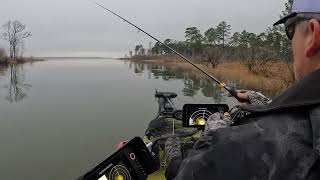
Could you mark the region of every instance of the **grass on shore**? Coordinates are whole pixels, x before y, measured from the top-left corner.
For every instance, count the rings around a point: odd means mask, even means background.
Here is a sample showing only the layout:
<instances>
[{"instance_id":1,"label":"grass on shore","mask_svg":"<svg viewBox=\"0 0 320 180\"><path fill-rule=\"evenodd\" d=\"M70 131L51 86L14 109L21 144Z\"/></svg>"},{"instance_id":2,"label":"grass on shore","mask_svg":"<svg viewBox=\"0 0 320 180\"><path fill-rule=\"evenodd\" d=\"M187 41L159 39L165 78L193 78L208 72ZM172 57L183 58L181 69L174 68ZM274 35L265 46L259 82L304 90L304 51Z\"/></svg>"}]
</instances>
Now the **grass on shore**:
<instances>
[{"instance_id":1,"label":"grass on shore","mask_svg":"<svg viewBox=\"0 0 320 180\"><path fill-rule=\"evenodd\" d=\"M249 70L246 65L238 61L232 61L223 63L214 68L210 65L205 64L201 63L197 63L197 66L216 77L222 78L233 81L246 87L249 89L256 90L264 92L271 92L271 94L278 93L282 91L292 84L292 74L287 64L279 61L271 62L264 64L263 67L259 67L262 71L259 73L255 73ZM149 60L139 60L147 63L151 63L167 65L173 68L181 68L189 71L195 71L194 67L187 63L181 60L176 59L170 58L165 58ZM203 75L199 73L199 76L205 76Z\"/></svg>"}]
</instances>

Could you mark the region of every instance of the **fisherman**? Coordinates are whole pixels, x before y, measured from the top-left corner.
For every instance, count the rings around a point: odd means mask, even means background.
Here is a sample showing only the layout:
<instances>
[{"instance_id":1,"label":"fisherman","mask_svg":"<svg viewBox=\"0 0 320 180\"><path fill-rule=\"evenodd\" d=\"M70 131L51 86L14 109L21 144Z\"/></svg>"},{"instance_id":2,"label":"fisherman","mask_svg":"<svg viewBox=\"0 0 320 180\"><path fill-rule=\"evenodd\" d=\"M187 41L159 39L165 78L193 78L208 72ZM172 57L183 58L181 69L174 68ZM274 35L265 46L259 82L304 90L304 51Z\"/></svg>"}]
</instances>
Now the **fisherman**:
<instances>
[{"instance_id":1,"label":"fisherman","mask_svg":"<svg viewBox=\"0 0 320 180\"><path fill-rule=\"evenodd\" d=\"M204 142L210 141L213 133L219 129L228 127L234 124L232 116L237 116L233 113L239 112L239 105L230 110L230 113L227 112L223 114L219 113L216 113L210 116L207 121L204 132L204 137L199 140L195 146L196 147L200 145ZM168 138L165 144L165 151L167 158L168 166L166 170L165 175L166 179L169 180L173 179L177 174L183 160L181 149L181 143L178 137L174 138ZM244 104L257 105L267 105L273 101L262 94L254 91L249 91L241 90L237 91L238 95L243 101L248 102Z\"/></svg>"},{"instance_id":2,"label":"fisherman","mask_svg":"<svg viewBox=\"0 0 320 180\"><path fill-rule=\"evenodd\" d=\"M241 111L249 115L234 126L229 127L230 114L221 115L216 114L208 121L206 134L194 145L193 152L186 159L182 160L181 155L181 146L178 140L170 138L166 143L166 150L170 163L165 174L168 179L184 180L229 179L307 179L312 180L320 179L320 82L320 0L293 0L292 13L278 21L274 25L284 24L287 36L291 40L294 59L294 71L297 82L291 87L272 101L259 101L252 97L251 91L237 93L238 97L248 100L249 104L240 106Z\"/></svg>"}]
</instances>

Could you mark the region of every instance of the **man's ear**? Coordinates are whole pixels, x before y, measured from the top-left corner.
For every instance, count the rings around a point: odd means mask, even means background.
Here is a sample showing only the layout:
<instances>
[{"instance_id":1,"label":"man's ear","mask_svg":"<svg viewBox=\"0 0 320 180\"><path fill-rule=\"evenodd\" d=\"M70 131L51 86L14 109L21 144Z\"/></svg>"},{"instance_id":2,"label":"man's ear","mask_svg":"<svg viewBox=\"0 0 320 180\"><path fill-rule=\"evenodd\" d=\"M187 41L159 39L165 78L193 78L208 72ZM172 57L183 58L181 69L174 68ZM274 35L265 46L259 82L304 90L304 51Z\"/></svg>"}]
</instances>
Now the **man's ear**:
<instances>
[{"instance_id":1,"label":"man's ear","mask_svg":"<svg viewBox=\"0 0 320 180\"><path fill-rule=\"evenodd\" d=\"M312 36L310 37L310 41L307 46L305 52L306 56L310 58L311 57L313 56L319 51L320 47L320 26L319 21L315 19L311 19L308 24L308 36Z\"/></svg>"}]
</instances>

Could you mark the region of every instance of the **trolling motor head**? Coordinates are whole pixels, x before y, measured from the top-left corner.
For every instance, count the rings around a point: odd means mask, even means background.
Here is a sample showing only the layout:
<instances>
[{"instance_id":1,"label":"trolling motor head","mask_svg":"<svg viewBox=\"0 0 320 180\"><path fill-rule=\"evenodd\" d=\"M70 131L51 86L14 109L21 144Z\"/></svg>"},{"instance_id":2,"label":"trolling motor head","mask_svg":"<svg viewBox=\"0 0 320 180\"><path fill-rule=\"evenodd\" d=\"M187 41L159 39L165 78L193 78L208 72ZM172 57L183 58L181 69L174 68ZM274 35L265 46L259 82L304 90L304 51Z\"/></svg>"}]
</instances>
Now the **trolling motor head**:
<instances>
[{"instance_id":1,"label":"trolling motor head","mask_svg":"<svg viewBox=\"0 0 320 180\"><path fill-rule=\"evenodd\" d=\"M172 92L157 92L156 90L155 96L158 100L159 109L158 114L161 115L173 115L175 110L174 104L172 100L173 99L177 97L177 94Z\"/></svg>"},{"instance_id":2,"label":"trolling motor head","mask_svg":"<svg viewBox=\"0 0 320 180\"><path fill-rule=\"evenodd\" d=\"M155 95L156 98L167 98L172 99L177 97L177 94L172 92L156 92Z\"/></svg>"}]
</instances>

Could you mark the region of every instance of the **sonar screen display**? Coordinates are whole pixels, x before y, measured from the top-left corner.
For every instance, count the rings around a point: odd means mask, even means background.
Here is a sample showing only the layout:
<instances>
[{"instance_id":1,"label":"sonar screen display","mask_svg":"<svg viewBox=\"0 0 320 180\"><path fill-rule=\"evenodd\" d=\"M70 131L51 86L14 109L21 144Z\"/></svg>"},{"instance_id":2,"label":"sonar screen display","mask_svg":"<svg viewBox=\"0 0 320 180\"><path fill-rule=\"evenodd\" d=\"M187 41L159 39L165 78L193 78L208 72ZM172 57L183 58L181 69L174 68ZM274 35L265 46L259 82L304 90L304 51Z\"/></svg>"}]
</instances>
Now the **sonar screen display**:
<instances>
[{"instance_id":1,"label":"sonar screen display","mask_svg":"<svg viewBox=\"0 0 320 180\"><path fill-rule=\"evenodd\" d=\"M204 128L205 125L210 116L217 112L221 112L223 113L227 111L228 111L229 107L227 105L221 104L186 104L183 109L183 123L184 127L195 127Z\"/></svg>"},{"instance_id":2,"label":"sonar screen display","mask_svg":"<svg viewBox=\"0 0 320 180\"><path fill-rule=\"evenodd\" d=\"M123 162L120 162L116 165L107 167L105 173L97 180L133 180L129 169L128 168Z\"/></svg>"},{"instance_id":3,"label":"sonar screen display","mask_svg":"<svg viewBox=\"0 0 320 180\"><path fill-rule=\"evenodd\" d=\"M148 175L149 175L160 169L160 164L157 160L155 155L151 154L151 153L146 145L140 137L136 137L125 144L125 145L95 167L93 169L82 176L81 177L82 180L128 180L143 179L147 179Z\"/></svg>"}]
</instances>

